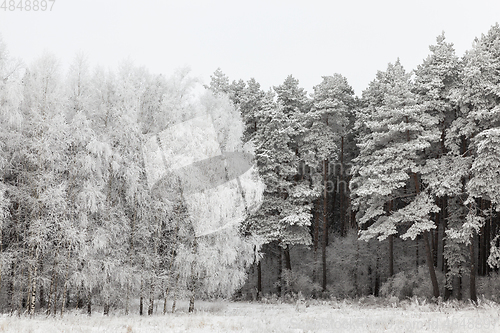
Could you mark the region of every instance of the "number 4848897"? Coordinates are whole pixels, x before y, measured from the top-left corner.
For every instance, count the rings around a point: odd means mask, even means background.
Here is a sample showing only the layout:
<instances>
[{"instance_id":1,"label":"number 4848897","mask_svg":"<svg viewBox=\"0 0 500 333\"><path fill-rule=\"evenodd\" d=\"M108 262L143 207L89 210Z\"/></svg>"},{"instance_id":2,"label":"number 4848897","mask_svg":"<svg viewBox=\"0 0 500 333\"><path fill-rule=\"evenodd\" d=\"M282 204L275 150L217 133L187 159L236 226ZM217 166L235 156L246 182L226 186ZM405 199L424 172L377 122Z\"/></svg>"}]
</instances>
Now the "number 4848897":
<instances>
[{"instance_id":1,"label":"number 4848897","mask_svg":"<svg viewBox=\"0 0 500 333\"><path fill-rule=\"evenodd\" d=\"M55 0L3 0L0 6L0 10L7 11L45 11L47 10L52 11L53 5L54 7Z\"/></svg>"}]
</instances>

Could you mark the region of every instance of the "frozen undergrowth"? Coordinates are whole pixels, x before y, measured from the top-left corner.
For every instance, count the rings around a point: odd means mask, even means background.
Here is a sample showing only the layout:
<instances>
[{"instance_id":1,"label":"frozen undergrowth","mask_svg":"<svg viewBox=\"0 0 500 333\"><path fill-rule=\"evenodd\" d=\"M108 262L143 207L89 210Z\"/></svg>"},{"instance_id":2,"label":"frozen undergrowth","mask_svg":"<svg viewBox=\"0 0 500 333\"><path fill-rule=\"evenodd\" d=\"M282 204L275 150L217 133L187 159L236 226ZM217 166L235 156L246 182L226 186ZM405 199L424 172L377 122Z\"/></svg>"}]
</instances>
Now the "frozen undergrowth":
<instances>
[{"instance_id":1,"label":"frozen undergrowth","mask_svg":"<svg viewBox=\"0 0 500 333\"><path fill-rule=\"evenodd\" d=\"M95 314L91 317L75 312L70 312L62 318L50 318L40 315L31 318L3 315L0 319L0 332L106 332L121 333L142 332L146 333L163 332L347 332L463 332L493 332L500 331L500 306L494 303L483 302L476 306L455 302L436 304L425 303L415 299L398 303L375 304L366 300L356 301L337 301L291 304L274 304L231 302L197 302L198 310L192 314L186 313L187 304L179 304L179 312L174 314L146 316L133 315L125 316L118 314L105 317L100 314Z\"/></svg>"}]
</instances>

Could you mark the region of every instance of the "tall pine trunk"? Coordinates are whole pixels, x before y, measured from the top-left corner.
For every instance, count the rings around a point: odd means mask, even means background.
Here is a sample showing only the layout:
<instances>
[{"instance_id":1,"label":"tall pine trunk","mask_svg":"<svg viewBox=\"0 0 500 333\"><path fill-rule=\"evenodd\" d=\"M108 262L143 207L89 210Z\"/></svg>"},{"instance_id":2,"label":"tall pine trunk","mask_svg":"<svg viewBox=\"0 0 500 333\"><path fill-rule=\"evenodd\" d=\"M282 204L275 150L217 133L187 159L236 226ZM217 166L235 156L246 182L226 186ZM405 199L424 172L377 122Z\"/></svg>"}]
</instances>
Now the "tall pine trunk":
<instances>
[{"instance_id":1,"label":"tall pine trunk","mask_svg":"<svg viewBox=\"0 0 500 333\"><path fill-rule=\"evenodd\" d=\"M423 239L425 247L427 260L426 259L430 275L432 285L433 289L433 297L438 298L440 294L436 275L434 267L434 263L433 259L432 252L429 242L429 232L424 230L423 235Z\"/></svg>"},{"instance_id":2,"label":"tall pine trunk","mask_svg":"<svg viewBox=\"0 0 500 333\"><path fill-rule=\"evenodd\" d=\"M312 280L314 284L317 280L318 278L317 276L317 272L319 265L318 258L319 236L319 216L318 211L319 203L314 203L315 208L313 214L314 222L313 243L313 261L314 259L313 265Z\"/></svg>"},{"instance_id":3,"label":"tall pine trunk","mask_svg":"<svg viewBox=\"0 0 500 333\"><path fill-rule=\"evenodd\" d=\"M328 205L327 198L327 165L328 161L324 159L323 164L323 193L324 191L323 198L323 220L322 255L322 289L324 293L327 288L327 274L326 255L326 251L327 235L328 231L327 226L328 228L327 221L327 209Z\"/></svg>"},{"instance_id":4,"label":"tall pine trunk","mask_svg":"<svg viewBox=\"0 0 500 333\"><path fill-rule=\"evenodd\" d=\"M419 264L420 266L419 249L419 236L417 235L415 239L416 247L416 269L418 272Z\"/></svg>"},{"instance_id":5,"label":"tall pine trunk","mask_svg":"<svg viewBox=\"0 0 500 333\"><path fill-rule=\"evenodd\" d=\"M436 229L433 231L432 236L432 243L433 263L434 267L438 267L438 252L439 234L439 230L441 222L441 212L439 212L435 214L435 219Z\"/></svg>"},{"instance_id":6,"label":"tall pine trunk","mask_svg":"<svg viewBox=\"0 0 500 333\"><path fill-rule=\"evenodd\" d=\"M380 286L380 276L379 269L380 271L379 264L379 257L377 254L375 265L375 273L374 284L375 282L374 289L374 296L377 297L379 296ZM377 243L377 250L379 250L379 247ZM377 252L378 254L378 251Z\"/></svg>"},{"instance_id":7,"label":"tall pine trunk","mask_svg":"<svg viewBox=\"0 0 500 333\"><path fill-rule=\"evenodd\" d=\"M285 267L286 269L291 271L292 269L291 265L291 261L289 245L288 244L284 250L285 263Z\"/></svg>"},{"instance_id":8,"label":"tall pine trunk","mask_svg":"<svg viewBox=\"0 0 500 333\"><path fill-rule=\"evenodd\" d=\"M389 277L392 277L394 274L394 238L392 234L388 236L389 250Z\"/></svg>"},{"instance_id":9,"label":"tall pine trunk","mask_svg":"<svg viewBox=\"0 0 500 333\"><path fill-rule=\"evenodd\" d=\"M476 268L475 247L475 241L476 237L472 234L469 247L470 251L470 286L469 284L470 292L470 300L475 303L477 303L476 279Z\"/></svg>"},{"instance_id":10,"label":"tall pine trunk","mask_svg":"<svg viewBox=\"0 0 500 333\"><path fill-rule=\"evenodd\" d=\"M260 300L261 300L262 296L262 266L261 261L260 259L257 265L257 299Z\"/></svg>"},{"instance_id":11,"label":"tall pine trunk","mask_svg":"<svg viewBox=\"0 0 500 333\"><path fill-rule=\"evenodd\" d=\"M282 294L284 290L283 287L283 280L282 263L283 251L281 245L278 245L278 288L277 292L280 297L284 297L283 296Z\"/></svg>"},{"instance_id":12,"label":"tall pine trunk","mask_svg":"<svg viewBox=\"0 0 500 333\"><path fill-rule=\"evenodd\" d=\"M340 175L337 179L337 189L339 196L339 211L340 215L341 233L341 237L346 237L348 228L346 224L345 211L345 189L346 185L344 179L344 172L343 170L344 166L343 162L344 148L344 138L342 135L341 140L340 163Z\"/></svg>"}]
</instances>

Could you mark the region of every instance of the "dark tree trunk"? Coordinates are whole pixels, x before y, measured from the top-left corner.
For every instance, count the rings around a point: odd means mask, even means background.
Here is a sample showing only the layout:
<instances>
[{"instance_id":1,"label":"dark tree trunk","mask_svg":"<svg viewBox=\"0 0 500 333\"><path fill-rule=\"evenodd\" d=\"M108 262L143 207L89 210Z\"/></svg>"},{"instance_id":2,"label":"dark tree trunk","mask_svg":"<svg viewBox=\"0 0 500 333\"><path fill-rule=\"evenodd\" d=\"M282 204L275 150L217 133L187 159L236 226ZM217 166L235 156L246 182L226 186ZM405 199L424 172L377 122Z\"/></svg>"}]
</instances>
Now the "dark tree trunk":
<instances>
[{"instance_id":1,"label":"dark tree trunk","mask_svg":"<svg viewBox=\"0 0 500 333\"><path fill-rule=\"evenodd\" d=\"M379 264L379 259L378 255L377 255L375 267L375 278L374 292L374 296L377 297L379 296L380 284Z\"/></svg>"},{"instance_id":2,"label":"dark tree trunk","mask_svg":"<svg viewBox=\"0 0 500 333\"><path fill-rule=\"evenodd\" d=\"M471 240L469 247L470 251L470 287L470 300L475 303L477 303L476 279L476 265L475 260L476 262L475 255L475 237L473 236L472 235Z\"/></svg>"},{"instance_id":3,"label":"dark tree trunk","mask_svg":"<svg viewBox=\"0 0 500 333\"><path fill-rule=\"evenodd\" d=\"M420 265L419 250L419 236L417 235L416 239L415 237L416 245L416 268L418 271L419 263Z\"/></svg>"},{"instance_id":4,"label":"dark tree trunk","mask_svg":"<svg viewBox=\"0 0 500 333\"><path fill-rule=\"evenodd\" d=\"M104 305L103 312L104 315L107 316L109 315L110 305L109 306L109 301L106 301Z\"/></svg>"},{"instance_id":5,"label":"dark tree trunk","mask_svg":"<svg viewBox=\"0 0 500 333\"><path fill-rule=\"evenodd\" d=\"M450 282L449 280L450 278L448 277L449 267L447 263L445 263L445 270L444 272L446 277L446 281L444 291L444 301L445 301L449 300L453 292L453 287L452 278Z\"/></svg>"},{"instance_id":6,"label":"dark tree trunk","mask_svg":"<svg viewBox=\"0 0 500 333\"><path fill-rule=\"evenodd\" d=\"M393 235L389 235L388 237L389 249L389 277L392 277L394 274L394 254L393 250L394 240Z\"/></svg>"},{"instance_id":7,"label":"dark tree trunk","mask_svg":"<svg viewBox=\"0 0 500 333\"><path fill-rule=\"evenodd\" d=\"M438 254L439 234L439 228L441 221L441 212L439 212L435 214L435 220L436 228L432 233L432 243L433 263L434 267L438 267Z\"/></svg>"},{"instance_id":8,"label":"dark tree trunk","mask_svg":"<svg viewBox=\"0 0 500 333\"><path fill-rule=\"evenodd\" d=\"M144 313L144 294L144 282L142 278L141 279L140 289L139 310L139 314L141 317Z\"/></svg>"},{"instance_id":9,"label":"dark tree trunk","mask_svg":"<svg viewBox=\"0 0 500 333\"><path fill-rule=\"evenodd\" d=\"M327 238L328 231L327 216L327 207L328 209L327 200L327 160L324 160L323 165L323 184L324 188L323 207L323 226L322 249L322 290L326 292L327 280L326 254Z\"/></svg>"},{"instance_id":10,"label":"dark tree trunk","mask_svg":"<svg viewBox=\"0 0 500 333\"><path fill-rule=\"evenodd\" d=\"M371 265L369 265L368 268L368 274L369 280L370 292L373 296L375 294L374 289L374 282L373 284L374 279L373 274L373 270Z\"/></svg>"},{"instance_id":11,"label":"dark tree trunk","mask_svg":"<svg viewBox=\"0 0 500 333\"><path fill-rule=\"evenodd\" d=\"M285 263L285 267L287 270L291 270L292 269L291 264L291 260L289 246L288 244L284 250Z\"/></svg>"},{"instance_id":12,"label":"dark tree trunk","mask_svg":"<svg viewBox=\"0 0 500 333\"><path fill-rule=\"evenodd\" d=\"M149 302L148 311L148 315L153 315L154 307L154 298L150 298Z\"/></svg>"},{"instance_id":13,"label":"dark tree trunk","mask_svg":"<svg viewBox=\"0 0 500 333\"><path fill-rule=\"evenodd\" d=\"M319 236L319 218L318 209L319 203L315 203L314 218L314 227L313 248L313 254L314 258L312 278L314 284L317 280L317 270L319 266L318 259Z\"/></svg>"},{"instance_id":14,"label":"dark tree trunk","mask_svg":"<svg viewBox=\"0 0 500 333\"><path fill-rule=\"evenodd\" d=\"M88 292L87 303L87 312L88 316L91 316L92 312L92 300L91 291Z\"/></svg>"},{"instance_id":15,"label":"dark tree trunk","mask_svg":"<svg viewBox=\"0 0 500 333\"><path fill-rule=\"evenodd\" d=\"M446 233L447 227L448 211L447 213L448 201L448 199L446 195L442 200L442 204L441 208L443 213L442 230L442 238L443 236L442 243L441 251L442 259L442 263L441 270L446 273L447 271L447 264L445 256Z\"/></svg>"},{"instance_id":16,"label":"dark tree trunk","mask_svg":"<svg viewBox=\"0 0 500 333\"><path fill-rule=\"evenodd\" d=\"M188 312L190 313L194 312L195 299L195 295L193 293L190 298L189 307Z\"/></svg>"},{"instance_id":17,"label":"dark tree trunk","mask_svg":"<svg viewBox=\"0 0 500 333\"><path fill-rule=\"evenodd\" d=\"M485 224L487 225L486 232L486 237L487 235L485 242L486 243L485 248L485 252L487 255L485 259L486 261L485 268L486 266L486 271L485 275L489 274L491 270L489 265L487 263L487 256L489 255L491 248L492 228L492 218L493 214L491 210L489 221ZM492 211L492 204L490 201L490 208Z\"/></svg>"},{"instance_id":18,"label":"dark tree trunk","mask_svg":"<svg viewBox=\"0 0 500 333\"><path fill-rule=\"evenodd\" d=\"M39 290L39 301L40 309L42 309L44 308L46 304L45 299L45 295L43 285L40 285Z\"/></svg>"},{"instance_id":19,"label":"dark tree trunk","mask_svg":"<svg viewBox=\"0 0 500 333\"><path fill-rule=\"evenodd\" d=\"M457 296L456 294L457 300L462 300L462 278L460 275L457 280L458 280L457 283Z\"/></svg>"},{"instance_id":20,"label":"dark tree trunk","mask_svg":"<svg viewBox=\"0 0 500 333\"><path fill-rule=\"evenodd\" d=\"M57 312L57 296L58 292L57 287L58 289L58 284L57 277L55 277L54 285L53 296L53 315L56 316Z\"/></svg>"},{"instance_id":21,"label":"dark tree trunk","mask_svg":"<svg viewBox=\"0 0 500 333\"><path fill-rule=\"evenodd\" d=\"M436 275L433 262L434 264L431 248L429 242L429 235L428 231L424 231L423 234L423 238L426 251L428 269L429 269L430 276L433 289L433 297L438 298L440 294Z\"/></svg>"},{"instance_id":22,"label":"dark tree trunk","mask_svg":"<svg viewBox=\"0 0 500 333\"><path fill-rule=\"evenodd\" d=\"M281 246L282 245L278 245L279 254L278 255L278 285L277 292L280 297L283 297L282 292L284 291L283 284L283 277L282 264L283 250Z\"/></svg>"},{"instance_id":23,"label":"dark tree trunk","mask_svg":"<svg viewBox=\"0 0 500 333\"><path fill-rule=\"evenodd\" d=\"M14 289L14 278L15 274L14 273L15 269L15 265L12 261L11 267L10 280L8 284L8 298L9 306L11 310L11 315L15 310Z\"/></svg>"},{"instance_id":24,"label":"dark tree trunk","mask_svg":"<svg viewBox=\"0 0 500 333\"><path fill-rule=\"evenodd\" d=\"M148 315L152 315L153 314L154 304L154 292L155 286L154 288L154 283L155 282L151 281L149 291L150 289L149 298Z\"/></svg>"},{"instance_id":25,"label":"dark tree trunk","mask_svg":"<svg viewBox=\"0 0 500 333\"><path fill-rule=\"evenodd\" d=\"M257 265L257 299L260 300L262 296L262 266L261 261L260 259Z\"/></svg>"},{"instance_id":26,"label":"dark tree trunk","mask_svg":"<svg viewBox=\"0 0 500 333\"><path fill-rule=\"evenodd\" d=\"M347 233L347 229L345 214L345 187L343 167L344 167L343 163L344 147L344 138L342 135L341 140L340 165L340 174L337 180L337 188L339 196L339 211L340 215L341 233L341 237L345 237Z\"/></svg>"},{"instance_id":27,"label":"dark tree trunk","mask_svg":"<svg viewBox=\"0 0 500 333\"><path fill-rule=\"evenodd\" d=\"M40 309L46 308L45 307L46 303L45 296L45 292L43 284L40 284L39 289L39 303ZM41 258L40 263L40 272L43 272L43 258ZM1 230L0 232L0 241L1 239ZM0 244L0 251L1 249L1 242ZM0 281L1 283L1 279Z\"/></svg>"}]
</instances>

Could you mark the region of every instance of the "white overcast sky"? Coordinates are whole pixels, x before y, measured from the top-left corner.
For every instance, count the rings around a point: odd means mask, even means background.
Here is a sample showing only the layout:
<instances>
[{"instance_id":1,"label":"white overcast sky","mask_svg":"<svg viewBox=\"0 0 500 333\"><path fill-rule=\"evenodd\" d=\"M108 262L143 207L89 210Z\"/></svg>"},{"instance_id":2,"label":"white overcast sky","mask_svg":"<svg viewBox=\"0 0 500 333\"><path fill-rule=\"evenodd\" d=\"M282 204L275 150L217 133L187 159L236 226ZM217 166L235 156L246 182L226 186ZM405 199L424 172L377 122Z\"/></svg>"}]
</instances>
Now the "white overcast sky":
<instances>
[{"instance_id":1,"label":"white overcast sky","mask_svg":"<svg viewBox=\"0 0 500 333\"><path fill-rule=\"evenodd\" d=\"M298 1L250 0L244 1L176 0L134 0L56 0L51 11L35 12L0 10L0 33L12 56L21 58L28 64L45 52L53 53L59 58L64 69L72 61L78 51L83 51L94 65L98 64L114 70L123 60L132 60L135 65L144 66L152 73L172 74L175 69L187 65L205 82L218 66L232 80L255 78L265 89L280 84L291 73L310 94L313 86L321 83L321 76L339 73L346 76L358 96L365 89L378 70L385 70L388 63L399 58L407 70L414 69L429 53L428 46L435 43L435 37L445 30L448 41L453 42L459 56L471 47L473 39L488 31L491 26L500 20L500 0L452 1L426 0L415 1L390 0L368 1L355 0L347 1Z\"/></svg>"}]
</instances>

